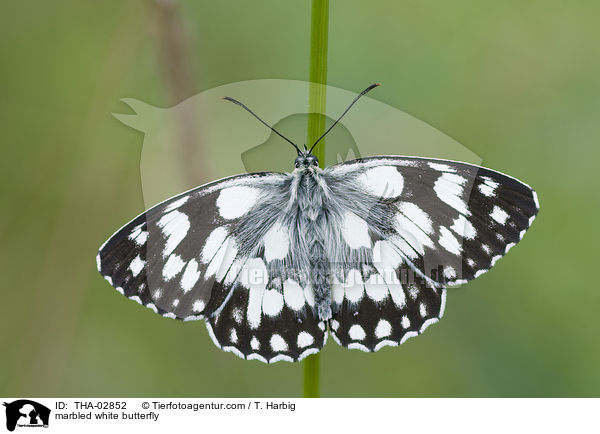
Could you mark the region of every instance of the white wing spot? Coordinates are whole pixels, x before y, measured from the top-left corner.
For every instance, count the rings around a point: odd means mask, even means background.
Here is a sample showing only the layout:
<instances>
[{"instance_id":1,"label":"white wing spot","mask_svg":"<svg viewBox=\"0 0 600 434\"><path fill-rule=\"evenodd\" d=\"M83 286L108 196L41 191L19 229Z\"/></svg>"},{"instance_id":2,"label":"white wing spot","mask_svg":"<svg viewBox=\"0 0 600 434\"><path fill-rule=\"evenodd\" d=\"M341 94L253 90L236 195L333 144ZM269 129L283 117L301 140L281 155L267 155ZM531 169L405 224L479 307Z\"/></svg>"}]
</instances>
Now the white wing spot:
<instances>
[{"instance_id":1,"label":"white wing spot","mask_svg":"<svg viewBox=\"0 0 600 434\"><path fill-rule=\"evenodd\" d=\"M141 246L145 244L147 240L148 236L148 232L146 231L142 231L141 228L143 224L142 225L138 225L131 233L128 237L131 240L138 246Z\"/></svg>"},{"instance_id":2,"label":"white wing spot","mask_svg":"<svg viewBox=\"0 0 600 434\"><path fill-rule=\"evenodd\" d=\"M392 329L391 324L387 321L383 319L381 319L378 323L375 329L375 336L380 339L391 335Z\"/></svg>"},{"instance_id":3,"label":"white wing spot","mask_svg":"<svg viewBox=\"0 0 600 434\"><path fill-rule=\"evenodd\" d=\"M350 248L357 249L361 247L371 247L371 239L369 235L367 222L350 211L346 211L343 216L342 227L342 236Z\"/></svg>"},{"instance_id":4,"label":"white wing spot","mask_svg":"<svg viewBox=\"0 0 600 434\"><path fill-rule=\"evenodd\" d=\"M303 308L305 304L305 300L303 291L299 284L291 279L289 279L284 282L283 286L284 298L286 304L292 309L298 311Z\"/></svg>"},{"instance_id":5,"label":"white wing spot","mask_svg":"<svg viewBox=\"0 0 600 434\"><path fill-rule=\"evenodd\" d=\"M170 212L178 208L187 202L189 198L189 196L185 196L175 201L166 207L164 211L166 213Z\"/></svg>"},{"instance_id":6,"label":"white wing spot","mask_svg":"<svg viewBox=\"0 0 600 434\"><path fill-rule=\"evenodd\" d=\"M273 351L278 352L288 351L288 346L284 339L278 334L274 334L271 336L270 343L271 347Z\"/></svg>"},{"instance_id":7,"label":"white wing spot","mask_svg":"<svg viewBox=\"0 0 600 434\"><path fill-rule=\"evenodd\" d=\"M404 184L404 178L394 166L381 166L379 167L371 168L357 178L366 188L370 192L378 197L387 198L392 198L400 196L403 190Z\"/></svg>"},{"instance_id":8,"label":"white wing spot","mask_svg":"<svg viewBox=\"0 0 600 434\"><path fill-rule=\"evenodd\" d=\"M236 331L233 327L230 331L230 341L235 344L236 342L237 344L238 339Z\"/></svg>"},{"instance_id":9,"label":"white wing spot","mask_svg":"<svg viewBox=\"0 0 600 434\"><path fill-rule=\"evenodd\" d=\"M276 290L266 290L264 292L262 304L262 309L264 313L270 316L274 316L278 315L281 311L283 307L284 302L284 298L282 294Z\"/></svg>"},{"instance_id":10,"label":"white wing spot","mask_svg":"<svg viewBox=\"0 0 600 434\"><path fill-rule=\"evenodd\" d=\"M252 349L256 351L257 350L260 348L260 344L257 338L255 337L253 337L250 343Z\"/></svg>"},{"instance_id":11,"label":"white wing spot","mask_svg":"<svg viewBox=\"0 0 600 434\"><path fill-rule=\"evenodd\" d=\"M242 311L238 308L234 308L232 312L232 316L235 322L239 325L241 324L243 319L243 315Z\"/></svg>"},{"instance_id":12,"label":"white wing spot","mask_svg":"<svg viewBox=\"0 0 600 434\"><path fill-rule=\"evenodd\" d=\"M158 224L167 240L162 254L165 257L172 253L182 240L186 237L187 233L190 228L190 222L188 216L176 210L174 210L165 215L159 220Z\"/></svg>"},{"instance_id":13,"label":"white wing spot","mask_svg":"<svg viewBox=\"0 0 600 434\"><path fill-rule=\"evenodd\" d=\"M491 249L488 245L484 244L482 244L481 247L484 252L489 255L490 253L491 255Z\"/></svg>"},{"instance_id":14,"label":"white wing spot","mask_svg":"<svg viewBox=\"0 0 600 434\"><path fill-rule=\"evenodd\" d=\"M196 299L198 300L195 300L192 306L192 310L195 312L200 312L204 309L206 305L204 301L200 299Z\"/></svg>"},{"instance_id":15,"label":"white wing spot","mask_svg":"<svg viewBox=\"0 0 600 434\"><path fill-rule=\"evenodd\" d=\"M464 215L471 215L467 208L467 204L461 197L463 193L463 186L467 180L462 176L450 173L443 173L434 184L434 189L439 199Z\"/></svg>"},{"instance_id":16,"label":"white wing spot","mask_svg":"<svg viewBox=\"0 0 600 434\"><path fill-rule=\"evenodd\" d=\"M402 250L403 252L413 250L422 255L424 252L424 245L430 248L434 248L434 244L431 238L412 221L402 214L398 213L395 217L396 222L395 227L398 233L403 240L404 244L394 241ZM413 256L408 253L407 253L408 256Z\"/></svg>"},{"instance_id":17,"label":"white wing spot","mask_svg":"<svg viewBox=\"0 0 600 434\"><path fill-rule=\"evenodd\" d=\"M415 247L411 246L406 240L397 236L393 236L388 239L406 256L411 259L419 258L419 252L416 250L422 250L422 245L419 244ZM405 236L409 233L405 231L403 236Z\"/></svg>"},{"instance_id":18,"label":"white wing spot","mask_svg":"<svg viewBox=\"0 0 600 434\"><path fill-rule=\"evenodd\" d=\"M419 310L421 317L425 317L427 314L427 307L424 303L420 303L419 308Z\"/></svg>"},{"instance_id":19,"label":"white wing spot","mask_svg":"<svg viewBox=\"0 0 600 434\"><path fill-rule=\"evenodd\" d=\"M373 248L373 264L379 273L384 276L388 273L395 273L397 269L402 262L402 258L392 243L388 241L383 241L381 240L376 242Z\"/></svg>"},{"instance_id":20,"label":"white wing spot","mask_svg":"<svg viewBox=\"0 0 600 434\"><path fill-rule=\"evenodd\" d=\"M509 216L505 211L496 205L495 205L491 213L490 212L490 217L500 224L504 225L506 222Z\"/></svg>"},{"instance_id":21,"label":"white wing spot","mask_svg":"<svg viewBox=\"0 0 600 434\"><path fill-rule=\"evenodd\" d=\"M138 275L144 267L146 263L146 262L141 259L139 255L138 254L131 262L129 266L129 268L135 278Z\"/></svg>"},{"instance_id":22,"label":"white wing spot","mask_svg":"<svg viewBox=\"0 0 600 434\"><path fill-rule=\"evenodd\" d=\"M222 226L214 229L207 238L204 245L201 256L201 261L206 264L210 262L217 252L225 240L228 234L227 229Z\"/></svg>"},{"instance_id":23,"label":"white wing spot","mask_svg":"<svg viewBox=\"0 0 600 434\"><path fill-rule=\"evenodd\" d=\"M339 322L336 320L331 320L330 324L332 329L332 330L336 331L339 327Z\"/></svg>"},{"instance_id":24,"label":"white wing spot","mask_svg":"<svg viewBox=\"0 0 600 434\"><path fill-rule=\"evenodd\" d=\"M356 303L362 299L364 292L364 286L362 282L362 277L359 271L355 269L351 269L348 273L346 280L344 284L345 290L345 296L348 301L352 303Z\"/></svg>"},{"instance_id":25,"label":"white wing spot","mask_svg":"<svg viewBox=\"0 0 600 434\"><path fill-rule=\"evenodd\" d=\"M447 279L452 279L456 277L456 271L454 268L450 266L446 266L443 271L444 275Z\"/></svg>"},{"instance_id":26,"label":"white wing spot","mask_svg":"<svg viewBox=\"0 0 600 434\"><path fill-rule=\"evenodd\" d=\"M171 254L166 262L162 271L163 277L167 280L169 280L176 276L184 267L185 263L179 256L175 254Z\"/></svg>"},{"instance_id":27,"label":"white wing spot","mask_svg":"<svg viewBox=\"0 0 600 434\"><path fill-rule=\"evenodd\" d=\"M409 319L405 314L402 318L401 323L401 324L404 329L408 329L410 327L411 323Z\"/></svg>"},{"instance_id":28,"label":"white wing spot","mask_svg":"<svg viewBox=\"0 0 600 434\"><path fill-rule=\"evenodd\" d=\"M487 197L491 197L495 196L495 188L498 186L497 182L495 186L493 186L486 182L487 183L483 183L479 184L478 188L481 193L485 196Z\"/></svg>"},{"instance_id":29,"label":"white wing spot","mask_svg":"<svg viewBox=\"0 0 600 434\"><path fill-rule=\"evenodd\" d=\"M466 219L464 215L459 215L459 217L454 220L453 224L450 228L458 235L462 237L470 240L474 239L477 233L474 227L469 220Z\"/></svg>"},{"instance_id":30,"label":"white wing spot","mask_svg":"<svg viewBox=\"0 0 600 434\"><path fill-rule=\"evenodd\" d=\"M448 251L456 255L459 255L462 249L460 244L458 241L446 227L440 225L440 237L439 244L444 247Z\"/></svg>"},{"instance_id":31,"label":"white wing spot","mask_svg":"<svg viewBox=\"0 0 600 434\"><path fill-rule=\"evenodd\" d=\"M414 284L410 284L408 288L409 295L411 298L411 299L415 300L419 294L419 290L418 286Z\"/></svg>"},{"instance_id":32,"label":"white wing spot","mask_svg":"<svg viewBox=\"0 0 600 434\"><path fill-rule=\"evenodd\" d=\"M246 259L240 258L234 261L231 266L227 272L223 281L224 285L229 285L233 283L238 277L242 269Z\"/></svg>"},{"instance_id":33,"label":"white wing spot","mask_svg":"<svg viewBox=\"0 0 600 434\"><path fill-rule=\"evenodd\" d=\"M246 316L247 321L251 328L255 329L260 325L262 313L262 308L261 310L263 295L266 288L266 282L267 270L263 261L259 258L254 258L247 261L242 272L248 274L249 278L247 283L249 291L249 297ZM253 275L257 278L252 278Z\"/></svg>"},{"instance_id":34,"label":"white wing spot","mask_svg":"<svg viewBox=\"0 0 600 434\"><path fill-rule=\"evenodd\" d=\"M299 333L297 340L297 345L299 348L303 348L311 345L315 342L313 336L308 333L304 331L303 331Z\"/></svg>"},{"instance_id":35,"label":"white wing spot","mask_svg":"<svg viewBox=\"0 0 600 434\"><path fill-rule=\"evenodd\" d=\"M423 231L430 235L433 233L432 222L429 216L420 208L416 204L408 202L403 202L399 207L400 211L409 219Z\"/></svg>"},{"instance_id":36,"label":"white wing spot","mask_svg":"<svg viewBox=\"0 0 600 434\"><path fill-rule=\"evenodd\" d=\"M366 334L364 330L360 325L356 324L352 325L349 330L349 335L352 340L363 340L366 336Z\"/></svg>"},{"instance_id":37,"label":"white wing spot","mask_svg":"<svg viewBox=\"0 0 600 434\"><path fill-rule=\"evenodd\" d=\"M195 259L191 259L188 263L181 279L181 287L184 293L186 293L192 289L198 280L201 274L198 268L198 263Z\"/></svg>"},{"instance_id":38,"label":"white wing spot","mask_svg":"<svg viewBox=\"0 0 600 434\"><path fill-rule=\"evenodd\" d=\"M289 248L289 236L287 230L277 221L267 232L264 237L264 253L265 259L269 262L275 259L283 259L287 256Z\"/></svg>"},{"instance_id":39,"label":"white wing spot","mask_svg":"<svg viewBox=\"0 0 600 434\"><path fill-rule=\"evenodd\" d=\"M221 246L208 265L204 275L205 280L214 275L218 281L221 281L225 276L232 265L237 254L237 246L234 239L232 237L228 237Z\"/></svg>"},{"instance_id":40,"label":"white wing spot","mask_svg":"<svg viewBox=\"0 0 600 434\"><path fill-rule=\"evenodd\" d=\"M428 164L430 168L431 168L438 171L445 172L455 172L457 171L453 168L445 164L442 164L433 162L429 162Z\"/></svg>"},{"instance_id":41,"label":"white wing spot","mask_svg":"<svg viewBox=\"0 0 600 434\"><path fill-rule=\"evenodd\" d=\"M338 282L333 284L331 289L332 293L332 298L333 302L337 305L341 305L343 303L344 295L344 286Z\"/></svg>"},{"instance_id":42,"label":"white wing spot","mask_svg":"<svg viewBox=\"0 0 600 434\"><path fill-rule=\"evenodd\" d=\"M216 202L220 216L228 220L241 217L249 211L257 202L259 192L257 189L245 186L239 186L235 187L230 187L222 190Z\"/></svg>"},{"instance_id":43,"label":"white wing spot","mask_svg":"<svg viewBox=\"0 0 600 434\"><path fill-rule=\"evenodd\" d=\"M314 307L314 293L311 285L309 283L303 290L305 299L307 303L308 303L310 307Z\"/></svg>"},{"instance_id":44,"label":"white wing spot","mask_svg":"<svg viewBox=\"0 0 600 434\"><path fill-rule=\"evenodd\" d=\"M401 284L396 275L395 274L386 279L386 283L388 287L391 297L395 305L402 309L406 305L406 297Z\"/></svg>"},{"instance_id":45,"label":"white wing spot","mask_svg":"<svg viewBox=\"0 0 600 434\"><path fill-rule=\"evenodd\" d=\"M386 284L380 279L379 279L377 274L372 274L367 280L364 284L367 296L376 302L380 302L384 300L388 295L388 288Z\"/></svg>"}]
</instances>

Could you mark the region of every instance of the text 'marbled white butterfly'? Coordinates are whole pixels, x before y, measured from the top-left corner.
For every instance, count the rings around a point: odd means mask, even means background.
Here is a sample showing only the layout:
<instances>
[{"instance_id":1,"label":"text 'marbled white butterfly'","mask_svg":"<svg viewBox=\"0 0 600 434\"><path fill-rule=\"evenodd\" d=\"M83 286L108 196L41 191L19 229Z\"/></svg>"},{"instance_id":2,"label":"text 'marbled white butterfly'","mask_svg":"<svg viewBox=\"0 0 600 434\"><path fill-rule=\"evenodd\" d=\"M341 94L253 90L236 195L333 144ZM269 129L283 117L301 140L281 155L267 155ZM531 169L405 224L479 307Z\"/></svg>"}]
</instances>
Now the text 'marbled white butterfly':
<instances>
[{"instance_id":1,"label":"text 'marbled white butterfly'","mask_svg":"<svg viewBox=\"0 0 600 434\"><path fill-rule=\"evenodd\" d=\"M374 352L387 345L395 346L420 333L443 316L447 286L460 285L485 273L522 238L540 209L535 191L519 180L489 169L455 161L399 156L375 156L344 162L321 170L312 150L359 98L379 84L367 87L310 149L302 150L233 98L224 98L241 106L297 149L294 169L291 173L256 173L233 176L194 188L152 207L117 231L100 249L96 260L99 271L119 292L163 316L184 320L204 319L214 344L243 358L272 363L280 360L297 361L323 348L329 332L344 347Z\"/></svg>"}]
</instances>

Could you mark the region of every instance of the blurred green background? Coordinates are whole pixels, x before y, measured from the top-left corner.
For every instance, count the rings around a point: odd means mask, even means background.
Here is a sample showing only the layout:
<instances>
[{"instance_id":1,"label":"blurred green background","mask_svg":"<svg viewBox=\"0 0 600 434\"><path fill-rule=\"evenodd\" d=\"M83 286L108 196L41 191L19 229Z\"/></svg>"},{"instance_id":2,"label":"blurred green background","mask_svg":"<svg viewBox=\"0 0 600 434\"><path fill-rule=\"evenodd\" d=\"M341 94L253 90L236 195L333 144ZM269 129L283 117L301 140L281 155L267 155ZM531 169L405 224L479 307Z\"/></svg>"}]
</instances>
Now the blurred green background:
<instances>
[{"instance_id":1,"label":"blurred green background","mask_svg":"<svg viewBox=\"0 0 600 434\"><path fill-rule=\"evenodd\" d=\"M0 113L1 173L0 254L2 313L0 317L0 396L300 396L303 390L301 364L247 362L215 348L202 323L184 323L165 319L117 294L96 271L96 250L113 231L143 210L139 164L143 135L112 118L111 112L128 112L119 99L130 96L165 108L199 92L235 81L270 78L308 80L310 2L104 1L9 1L0 4ZM357 92L376 80L385 83L372 97L405 111L454 138L483 159L483 164L520 178L538 190L542 211L524 241L489 273L449 293L445 318L422 336L372 355L340 348L330 339L321 354L321 394L338 397L445 397L600 396L600 294L594 272L598 255L600 96L600 3L592 1L433 1L347 1L330 4L329 84Z\"/></svg>"}]
</instances>

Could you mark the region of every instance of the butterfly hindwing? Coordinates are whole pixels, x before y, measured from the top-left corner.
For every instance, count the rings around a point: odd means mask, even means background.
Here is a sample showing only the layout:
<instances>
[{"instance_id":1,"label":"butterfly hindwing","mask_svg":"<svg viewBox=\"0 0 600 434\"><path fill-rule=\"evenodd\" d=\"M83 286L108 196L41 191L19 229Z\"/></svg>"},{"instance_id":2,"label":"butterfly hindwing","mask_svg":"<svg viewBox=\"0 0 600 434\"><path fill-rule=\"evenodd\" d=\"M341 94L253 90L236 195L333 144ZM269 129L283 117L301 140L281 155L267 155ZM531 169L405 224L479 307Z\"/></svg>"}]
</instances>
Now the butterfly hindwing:
<instances>
[{"instance_id":1,"label":"butterfly hindwing","mask_svg":"<svg viewBox=\"0 0 600 434\"><path fill-rule=\"evenodd\" d=\"M375 352L385 345L399 345L407 339L423 332L429 325L438 321L443 314L445 302L445 289L436 287L431 280L425 279L413 270L403 259L392 242L381 238L373 243L371 258L355 263L340 282L334 283L332 290L333 316L330 322L331 333L341 346Z\"/></svg>"},{"instance_id":2,"label":"butterfly hindwing","mask_svg":"<svg viewBox=\"0 0 600 434\"><path fill-rule=\"evenodd\" d=\"M268 289L260 283L239 286L234 291L231 298L217 314L207 320L207 326L211 337L217 346L246 359L255 359L270 363L281 360L298 361L319 351L325 343L327 334L325 323L317 319L313 311L310 288L304 288L290 279L283 284L283 292L273 288ZM248 261L256 263L253 267L262 267L260 259Z\"/></svg>"},{"instance_id":3,"label":"butterfly hindwing","mask_svg":"<svg viewBox=\"0 0 600 434\"><path fill-rule=\"evenodd\" d=\"M352 287L347 285L343 294L334 294L338 299L338 307L329 323L332 335L337 342L344 347L366 351L376 351L385 346L396 346L421 333L430 325L437 322L444 313L446 289L429 286L424 280L414 276L404 263L396 271L395 278L385 278L389 282L384 282L381 275L375 273L368 277L356 275Z\"/></svg>"}]
</instances>

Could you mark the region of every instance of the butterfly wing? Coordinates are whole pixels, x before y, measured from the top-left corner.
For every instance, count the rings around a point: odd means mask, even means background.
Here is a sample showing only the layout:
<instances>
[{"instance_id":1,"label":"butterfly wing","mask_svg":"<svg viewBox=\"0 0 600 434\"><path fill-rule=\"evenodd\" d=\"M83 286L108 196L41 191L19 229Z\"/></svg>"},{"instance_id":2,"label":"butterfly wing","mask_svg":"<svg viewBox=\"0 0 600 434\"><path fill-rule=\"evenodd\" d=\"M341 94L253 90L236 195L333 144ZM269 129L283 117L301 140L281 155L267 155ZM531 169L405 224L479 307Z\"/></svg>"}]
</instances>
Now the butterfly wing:
<instances>
[{"instance_id":1,"label":"butterfly wing","mask_svg":"<svg viewBox=\"0 0 600 434\"><path fill-rule=\"evenodd\" d=\"M376 351L385 346L396 346L421 333L430 325L435 323L444 315L446 289L433 287L422 280L402 284L398 281L378 281L379 274L373 274L370 278L343 285L335 285L333 294L336 304L335 312L330 322L330 328L335 341L344 347L366 351ZM399 264L398 275L410 272L406 264Z\"/></svg>"},{"instance_id":2,"label":"butterfly wing","mask_svg":"<svg viewBox=\"0 0 600 434\"><path fill-rule=\"evenodd\" d=\"M372 248L361 265L348 273L333 290L334 312L330 327L336 339L344 346L373 351L383 346L402 343L406 338L418 334L443 314L444 287L464 283L486 272L522 238L537 214L539 207L536 193L527 185L502 173L469 164L450 161L412 157L385 156L360 159L339 164L324 171L329 186L343 185L346 190L377 198L379 203L366 213L356 206L355 213L370 238L366 244ZM346 242L352 244L355 230L349 227Z\"/></svg>"},{"instance_id":3,"label":"butterfly wing","mask_svg":"<svg viewBox=\"0 0 600 434\"><path fill-rule=\"evenodd\" d=\"M217 346L226 351L230 351L245 359L254 359L270 363L282 360L293 362L320 351L326 342L327 332L325 322L317 319L312 309L313 303L311 288L303 288L295 281L288 279L283 285L283 292L259 284L240 287L234 291L232 297L218 314L207 319L207 326L211 337ZM258 258L250 261L249 269L259 270L264 267L264 262Z\"/></svg>"},{"instance_id":4,"label":"butterfly wing","mask_svg":"<svg viewBox=\"0 0 600 434\"><path fill-rule=\"evenodd\" d=\"M317 320L312 313L310 292L290 279L282 279L281 268L273 265L289 256L289 249L281 244L277 237L268 238L281 210L290 179L289 175L274 173L262 173L230 177L188 191L155 206L137 217L118 231L101 247L97 257L98 270L120 293L164 316L184 320L207 319L207 328L216 345L245 358L253 358L270 362L281 360L297 360L319 350L324 343L325 324Z\"/></svg>"}]
</instances>

